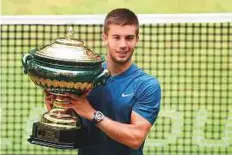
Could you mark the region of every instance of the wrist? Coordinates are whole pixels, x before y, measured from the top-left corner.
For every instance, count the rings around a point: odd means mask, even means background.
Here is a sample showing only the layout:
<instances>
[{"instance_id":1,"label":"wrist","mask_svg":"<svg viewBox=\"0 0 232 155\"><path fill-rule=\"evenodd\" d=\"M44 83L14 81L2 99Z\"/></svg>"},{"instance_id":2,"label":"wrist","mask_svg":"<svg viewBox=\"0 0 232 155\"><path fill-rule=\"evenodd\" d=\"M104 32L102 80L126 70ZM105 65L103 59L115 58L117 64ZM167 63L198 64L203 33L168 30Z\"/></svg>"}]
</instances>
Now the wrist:
<instances>
[{"instance_id":1,"label":"wrist","mask_svg":"<svg viewBox=\"0 0 232 155\"><path fill-rule=\"evenodd\" d=\"M92 121L93 117L94 114L96 110L90 110L92 111L85 112L79 115L82 117L90 121Z\"/></svg>"},{"instance_id":2,"label":"wrist","mask_svg":"<svg viewBox=\"0 0 232 155\"><path fill-rule=\"evenodd\" d=\"M99 123L104 120L105 116L104 115L101 111L95 111L93 114L93 116L91 122L95 125Z\"/></svg>"}]
</instances>

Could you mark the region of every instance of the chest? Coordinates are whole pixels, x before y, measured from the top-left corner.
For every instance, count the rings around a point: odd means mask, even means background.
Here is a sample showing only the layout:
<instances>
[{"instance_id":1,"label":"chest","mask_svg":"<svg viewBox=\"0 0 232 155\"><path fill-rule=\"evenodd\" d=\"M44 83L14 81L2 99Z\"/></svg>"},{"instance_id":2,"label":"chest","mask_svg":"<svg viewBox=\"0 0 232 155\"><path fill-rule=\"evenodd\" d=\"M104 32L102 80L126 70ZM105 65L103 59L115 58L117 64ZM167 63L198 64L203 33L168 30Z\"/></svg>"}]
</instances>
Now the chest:
<instances>
[{"instance_id":1,"label":"chest","mask_svg":"<svg viewBox=\"0 0 232 155\"><path fill-rule=\"evenodd\" d=\"M135 101L135 94L136 90L133 82L124 83L120 82L115 82L113 83L108 85L105 90L106 92L103 94L109 94L108 99L105 103L108 104L104 106L109 106L118 112L123 111L131 111L132 108Z\"/></svg>"}]
</instances>

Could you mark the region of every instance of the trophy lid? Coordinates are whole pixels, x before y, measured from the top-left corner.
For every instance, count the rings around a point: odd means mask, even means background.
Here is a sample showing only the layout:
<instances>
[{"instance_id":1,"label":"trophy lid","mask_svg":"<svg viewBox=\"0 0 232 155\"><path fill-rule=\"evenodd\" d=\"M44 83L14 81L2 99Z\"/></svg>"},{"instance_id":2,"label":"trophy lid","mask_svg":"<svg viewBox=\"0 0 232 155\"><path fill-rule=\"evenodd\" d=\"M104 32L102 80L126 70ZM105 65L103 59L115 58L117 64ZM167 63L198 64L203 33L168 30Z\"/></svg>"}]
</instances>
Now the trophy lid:
<instances>
[{"instance_id":1,"label":"trophy lid","mask_svg":"<svg viewBox=\"0 0 232 155\"><path fill-rule=\"evenodd\" d=\"M66 36L66 38L60 38L55 40L52 44L46 45L33 53L36 56L43 58L57 61L68 62L81 63L102 62L103 60L104 59L100 56L96 54L90 49L84 46L84 42L73 37L74 32L72 27L69 27L68 32Z\"/></svg>"}]
</instances>

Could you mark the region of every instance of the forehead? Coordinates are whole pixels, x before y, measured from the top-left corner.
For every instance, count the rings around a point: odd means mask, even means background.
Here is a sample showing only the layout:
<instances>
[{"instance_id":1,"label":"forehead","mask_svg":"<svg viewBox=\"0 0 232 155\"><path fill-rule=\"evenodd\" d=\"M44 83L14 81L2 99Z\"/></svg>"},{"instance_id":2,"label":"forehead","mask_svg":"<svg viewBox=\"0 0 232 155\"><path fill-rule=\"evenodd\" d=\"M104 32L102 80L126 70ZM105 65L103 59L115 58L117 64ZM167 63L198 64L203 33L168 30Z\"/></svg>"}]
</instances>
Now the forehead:
<instances>
[{"instance_id":1,"label":"forehead","mask_svg":"<svg viewBox=\"0 0 232 155\"><path fill-rule=\"evenodd\" d=\"M111 24L107 27L109 28L108 35L119 35L123 36L132 35L136 35L136 26L134 25L126 25L120 26L122 25L115 25Z\"/></svg>"}]
</instances>

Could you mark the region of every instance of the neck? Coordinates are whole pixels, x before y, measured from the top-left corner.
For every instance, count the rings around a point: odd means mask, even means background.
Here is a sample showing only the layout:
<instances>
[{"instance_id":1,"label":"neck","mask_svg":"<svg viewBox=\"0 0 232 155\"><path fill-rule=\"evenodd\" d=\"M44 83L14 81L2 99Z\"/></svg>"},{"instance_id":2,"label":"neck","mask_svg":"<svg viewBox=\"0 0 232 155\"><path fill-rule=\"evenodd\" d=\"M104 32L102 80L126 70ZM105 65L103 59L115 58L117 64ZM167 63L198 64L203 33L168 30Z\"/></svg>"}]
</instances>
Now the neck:
<instances>
[{"instance_id":1,"label":"neck","mask_svg":"<svg viewBox=\"0 0 232 155\"><path fill-rule=\"evenodd\" d=\"M112 76L118 75L122 73L128 69L131 65L132 63L130 59L128 62L123 63L119 63L115 62L108 56L106 58L107 66L107 68L110 72Z\"/></svg>"}]
</instances>

